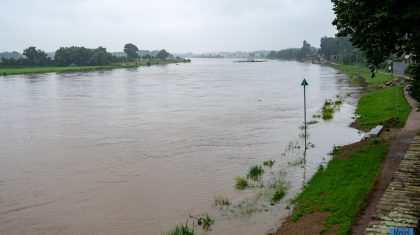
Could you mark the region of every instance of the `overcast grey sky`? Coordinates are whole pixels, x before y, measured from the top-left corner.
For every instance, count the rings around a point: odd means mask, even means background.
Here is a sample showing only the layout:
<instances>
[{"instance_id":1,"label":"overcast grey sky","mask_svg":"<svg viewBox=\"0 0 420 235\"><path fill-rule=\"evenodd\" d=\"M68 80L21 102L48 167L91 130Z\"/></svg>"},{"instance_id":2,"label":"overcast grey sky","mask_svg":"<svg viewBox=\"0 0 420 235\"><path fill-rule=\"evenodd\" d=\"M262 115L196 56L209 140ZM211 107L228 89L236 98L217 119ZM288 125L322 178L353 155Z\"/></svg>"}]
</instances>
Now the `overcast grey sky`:
<instances>
[{"instance_id":1,"label":"overcast grey sky","mask_svg":"<svg viewBox=\"0 0 420 235\"><path fill-rule=\"evenodd\" d=\"M226 51L250 51L263 49L270 50L276 50L293 47L300 47L304 39L318 48L321 36L333 36L337 30L331 25L334 16L330 0L0 0L0 51L10 51L15 50L20 52L25 48L32 45L47 51L53 51L62 46L70 46L75 45L89 47L105 46L109 51L121 51L125 43L130 42L135 44L141 49L160 49L164 48L172 52L203 52Z\"/></svg>"}]
</instances>

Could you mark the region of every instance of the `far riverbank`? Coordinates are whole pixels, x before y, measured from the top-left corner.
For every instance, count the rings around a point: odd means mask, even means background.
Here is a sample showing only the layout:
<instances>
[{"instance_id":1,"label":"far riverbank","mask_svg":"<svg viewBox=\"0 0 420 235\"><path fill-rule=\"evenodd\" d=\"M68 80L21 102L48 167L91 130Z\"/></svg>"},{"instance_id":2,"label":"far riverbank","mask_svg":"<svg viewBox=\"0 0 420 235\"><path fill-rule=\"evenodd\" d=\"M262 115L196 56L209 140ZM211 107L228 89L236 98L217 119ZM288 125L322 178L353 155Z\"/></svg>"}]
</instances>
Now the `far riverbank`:
<instances>
[{"instance_id":1,"label":"far riverbank","mask_svg":"<svg viewBox=\"0 0 420 235\"><path fill-rule=\"evenodd\" d=\"M191 61L187 59L153 59L151 60L140 60L131 62L121 63L117 63L109 65L103 66L70 66L60 67L56 66L26 67L0 67L0 76L23 74L35 74L55 72L59 73L64 72L74 72L89 71L108 70L122 68L131 68L143 66L160 65L178 63L186 63Z\"/></svg>"}]
</instances>

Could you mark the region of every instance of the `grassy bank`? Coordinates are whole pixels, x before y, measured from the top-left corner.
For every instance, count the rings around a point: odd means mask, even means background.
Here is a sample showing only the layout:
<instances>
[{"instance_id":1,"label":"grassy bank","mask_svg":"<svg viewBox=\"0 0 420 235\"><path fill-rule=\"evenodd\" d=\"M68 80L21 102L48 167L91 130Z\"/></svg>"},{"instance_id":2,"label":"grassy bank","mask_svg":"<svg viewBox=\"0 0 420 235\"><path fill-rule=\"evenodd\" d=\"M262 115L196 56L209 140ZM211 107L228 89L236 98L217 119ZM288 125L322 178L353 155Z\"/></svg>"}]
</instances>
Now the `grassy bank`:
<instances>
[{"instance_id":1,"label":"grassy bank","mask_svg":"<svg viewBox=\"0 0 420 235\"><path fill-rule=\"evenodd\" d=\"M391 87L374 91L361 96L358 102L356 113L358 116L353 125L356 128L367 131L379 124L385 125L387 127L403 127L404 124L411 110L411 109L404 95L402 86L394 86L396 87Z\"/></svg>"},{"instance_id":2,"label":"grassy bank","mask_svg":"<svg viewBox=\"0 0 420 235\"><path fill-rule=\"evenodd\" d=\"M367 131L379 124L389 127L402 127L406 120L411 109L406 99L405 98L402 86L391 87L383 89L377 89L378 85L392 80L392 76L388 73L381 71L377 71L375 78L371 78L371 71L365 66L354 65L350 66L337 64L329 64L329 66L339 70L344 74L348 75L349 79L352 84L363 84L369 87L370 92L362 95L358 102L356 112L357 118L353 124L353 127L362 130Z\"/></svg>"},{"instance_id":3,"label":"grassy bank","mask_svg":"<svg viewBox=\"0 0 420 235\"><path fill-rule=\"evenodd\" d=\"M67 72L86 71L105 70L109 70L119 68L130 68L142 66L160 65L174 63L182 63L186 62L182 59L168 59L166 60L141 60L133 62L121 63L113 64L105 66L78 66L58 67L54 66L42 67L0 67L0 75L30 74L44 73L55 72Z\"/></svg>"},{"instance_id":4,"label":"grassy bank","mask_svg":"<svg viewBox=\"0 0 420 235\"><path fill-rule=\"evenodd\" d=\"M299 224L299 220L303 219L300 223L304 223L307 218L303 215L319 212L317 215L323 217L324 221L313 234L320 233L347 234L350 230L371 190L380 171L382 161L388 150L388 143L382 139L376 138L368 141L339 148L334 151L334 157L329 163L326 169L320 168L307 185L305 189L294 201L296 208L292 214L291 221Z\"/></svg>"},{"instance_id":5,"label":"grassy bank","mask_svg":"<svg viewBox=\"0 0 420 235\"><path fill-rule=\"evenodd\" d=\"M376 88L377 85L390 81L392 78L389 73L386 72L381 70L377 71L374 78L371 78L371 73L370 69L364 66L360 65L350 65L332 64L328 64L328 66L332 67L338 70L349 77L350 82L353 84L366 84L371 88Z\"/></svg>"},{"instance_id":6,"label":"grassy bank","mask_svg":"<svg viewBox=\"0 0 420 235\"><path fill-rule=\"evenodd\" d=\"M325 169L321 167L304 189L293 201L295 208L292 214L281 227L277 234L347 234L360 214L380 172L383 160L389 150L389 144L387 140L378 137L338 148L333 150L333 157ZM370 69L360 66L330 65L348 75L350 80L356 79L368 86L370 91L362 95L358 102L356 112L358 117L352 125L358 129L367 130L382 123L390 127L403 127L410 111L410 107L404 95L402 86L398 86L380 89L376 86L393 78L388 74L379 71L375 79L370 78Z\"/></svg>"}]
</instances>

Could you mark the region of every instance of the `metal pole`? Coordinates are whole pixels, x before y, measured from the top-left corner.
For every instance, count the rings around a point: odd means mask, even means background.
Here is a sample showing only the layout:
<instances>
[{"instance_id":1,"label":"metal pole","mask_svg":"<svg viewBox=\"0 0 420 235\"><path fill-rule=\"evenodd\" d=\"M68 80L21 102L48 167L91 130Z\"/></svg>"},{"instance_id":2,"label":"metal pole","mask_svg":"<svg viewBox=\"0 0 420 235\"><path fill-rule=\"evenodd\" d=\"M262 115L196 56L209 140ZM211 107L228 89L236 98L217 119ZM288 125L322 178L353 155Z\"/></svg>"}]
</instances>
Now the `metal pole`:
<instances>
[{"instance_id":1,"label":"metal pole","mask_svg":"<svg viewBox=\"0 0 420 235\"><path fill-rule=\"evenodd\" d=\"M304 88L304 145L305 143L304 150L306 154L307 146L307 130L306 113L306 87L308 84L306 80L304 78L301 84Z\"/></svg>"},{"instance_id":2,"label":"metal pole","mask_svg":"<svg viewBox=\"0 0 420 235\"><path fill-rule=\"evenodd\" d=\"M307 130L306 113L306 87L308 84L306 80L304 78L301 84L304 88L304 146L304 151L303 155L304 159L303 167L304 167L303 181L303 185L305 184L306 178L306 160L307 142Z\"/></svg>"},{"instance_id":3,"label":"metal pole","mask_svg":"<svg viewBox=\"0 0 420 235\"><path fill-rule=\"evenodd\" d=\"M305 132L304 135L305 139L304 142L305 140L305 144L304 149L306 153L307 145L307 129L306 114L306 86L304 86L304 128Z\"/></svg>"}]
</instances>

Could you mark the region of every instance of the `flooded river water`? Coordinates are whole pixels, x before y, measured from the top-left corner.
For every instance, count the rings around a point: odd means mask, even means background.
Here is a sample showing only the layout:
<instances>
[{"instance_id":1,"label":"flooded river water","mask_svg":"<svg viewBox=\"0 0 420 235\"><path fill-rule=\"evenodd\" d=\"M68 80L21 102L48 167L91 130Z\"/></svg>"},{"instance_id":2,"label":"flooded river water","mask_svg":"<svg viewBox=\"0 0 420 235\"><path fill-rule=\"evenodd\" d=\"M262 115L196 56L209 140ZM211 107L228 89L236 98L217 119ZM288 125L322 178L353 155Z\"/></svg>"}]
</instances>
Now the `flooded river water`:
<instances>
[{"instance_id":1,"label":"flooded river water","mask_svg":"<svg viewBox=\"0 0 420 235\"><path fill-rule=\"evenodd\" d=\"M352 120L357 89L349 87L345 77L332 68L316 65L293 62L269 61L262 63L237 63L227 59L194 59L192 63L95 72L6 76L0 79L0 234L160 234L189 219L189 215L209 214L216 220L209 234L263 234L276 225L289 211L286 207L287 201L294 196L321 164L327 164L332 146L354 142L360 138L360 133L348 126ZM235 204L254 197L258 189L235 190L235 176L245 176L250 166L271 159L277 161L271 169L266 169L265 180L278 175L290 185L285 198L275 205L264 205L254 212L234 213L234 209L228 209L231 213L227 215L213 206L214 196L225 195ZM303 162L301 153L290 149L291 143L300 143L300 130L303 120L303 90L300 84L303 78L307 79L308 120L321 109L324 100L339 95L346 98L332 120L311 125L308 131L311 145Z\"/></svg>"}]
</instances>

